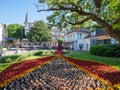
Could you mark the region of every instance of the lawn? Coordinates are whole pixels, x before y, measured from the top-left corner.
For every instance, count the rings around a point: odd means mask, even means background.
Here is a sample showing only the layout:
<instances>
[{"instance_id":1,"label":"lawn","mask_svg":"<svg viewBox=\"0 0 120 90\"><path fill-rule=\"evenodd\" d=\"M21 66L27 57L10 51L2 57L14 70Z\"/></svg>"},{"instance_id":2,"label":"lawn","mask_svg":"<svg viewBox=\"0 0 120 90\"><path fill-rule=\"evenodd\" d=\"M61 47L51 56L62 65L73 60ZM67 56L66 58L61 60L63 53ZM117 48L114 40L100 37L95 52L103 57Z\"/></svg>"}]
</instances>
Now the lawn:
<instances>
[{"instance_id":1,"label":"lawn","mask_svg":"<svg viewBox=\"0 0 120 90\"><path fill-rule=\"evenodd\" d=\"M92 61L99 62L109 65L113 66L118 69L120 70L120 58L107 57L97 56L93 55L88 52L73 52L67 55L68 56L76 58L83 60L87 60Z\"/></svg>"}]
</instances>

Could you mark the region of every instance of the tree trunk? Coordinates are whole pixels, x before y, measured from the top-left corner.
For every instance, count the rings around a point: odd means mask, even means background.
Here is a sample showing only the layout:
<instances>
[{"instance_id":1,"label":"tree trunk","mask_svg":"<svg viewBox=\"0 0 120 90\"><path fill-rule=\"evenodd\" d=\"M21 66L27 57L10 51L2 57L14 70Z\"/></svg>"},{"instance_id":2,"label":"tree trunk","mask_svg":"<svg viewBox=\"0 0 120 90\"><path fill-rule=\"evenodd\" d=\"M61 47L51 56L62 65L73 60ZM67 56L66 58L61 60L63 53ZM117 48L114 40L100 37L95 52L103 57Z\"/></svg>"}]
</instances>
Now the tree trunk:
<instances>
[{"instance_id":1,"label":"tree trunk","mask_svg":"<svg viewBox=\"0 0 120 90\"><path fill-rule=\"evenodd\" d=\"M104 29L110 36L114 38L120 42L120 30L113 30L113 26L111 25L110 25L103 20L102 20L96 16L94 14L91 18L91 19L100 25L101 25L102 29L103 27Z\"/></svg>"},{"instance_id":2,"label":"tree trunk","mask_svg":"<svg viewBox=\"0 0 120 90\"><path fill-rule=\"evenodd\" d=\"M120 31L118 30L113 30L113 27L111 25L109 26L105 29L108 33L110 36L114 38L120 42Z\"/></svg>"}]
</instances>

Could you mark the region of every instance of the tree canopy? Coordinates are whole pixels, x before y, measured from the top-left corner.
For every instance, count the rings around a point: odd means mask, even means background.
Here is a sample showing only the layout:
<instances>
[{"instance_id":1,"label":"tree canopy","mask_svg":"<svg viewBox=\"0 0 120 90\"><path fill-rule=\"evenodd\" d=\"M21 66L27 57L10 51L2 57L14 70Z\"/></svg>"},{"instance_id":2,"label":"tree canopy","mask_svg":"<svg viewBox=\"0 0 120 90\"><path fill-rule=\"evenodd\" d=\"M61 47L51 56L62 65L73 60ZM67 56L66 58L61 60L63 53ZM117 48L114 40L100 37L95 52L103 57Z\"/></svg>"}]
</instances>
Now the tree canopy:
<instances>
[{"instance_id":1,"label":"tree canopy","mask_svg":"<svg viewBox=\"0 0 120 90\"><path fill-rule=\"evenodd\" d=\"M27 37L30 42L40 42L38 43L50 41L52 36L50 35L52 35L50 30L45 22L41 21L38 21L34 22L34 23L33 27L30 28L30 32L28 32Z\"/></svg>"},{"instance_id":2,"label":"tree canopy","mask_svg":"<svg viewBox=\"0 0 120 90\"><path fill-rule=\"evenodd\" d=\"M98 25L99 26L103 28L107 31L110 36L120 41L120 0L39 0L39 3L45 3L49 6L48 7L47 9L39 9L38 12L43 11L53 11L53 14L50 16L48 18L50 24L53 25L60 27L65 27L70 24L75 26L77 25L81 25L88 21L92 20L92 21L97 23Z\"/></svg>"},{"instance_id":3,"label":"tree canopy","mask_svg":"<svg viewBox=\"0 0 120 90\"><path fill-rule=\"evenodd\" d=\"M24 27L22 25L18 24L10 24L9 26L8 24L7 30L9 39L10 38L12 38L21 40L24 36Z\"/></svg>"}]
</instances>

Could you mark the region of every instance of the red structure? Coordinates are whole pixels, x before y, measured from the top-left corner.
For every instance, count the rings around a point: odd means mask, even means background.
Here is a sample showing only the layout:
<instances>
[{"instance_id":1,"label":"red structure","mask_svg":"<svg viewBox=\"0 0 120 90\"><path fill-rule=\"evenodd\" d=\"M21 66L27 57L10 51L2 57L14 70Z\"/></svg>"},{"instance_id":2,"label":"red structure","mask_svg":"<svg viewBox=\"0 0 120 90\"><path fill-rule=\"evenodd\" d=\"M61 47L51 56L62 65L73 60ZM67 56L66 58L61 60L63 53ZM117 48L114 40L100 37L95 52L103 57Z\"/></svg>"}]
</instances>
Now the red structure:
<instances>
[{"instance_id":1,"label":"red structure","mask_svg":"<svg viewBox=\"0 0 120 90\"><path fill-rule=\"evenodd\" d=\"M55 54L59 54L64 55L65 53L62 49L62 44L58 44L57 50L53 53Z\"/></svg>"}]
</instances>

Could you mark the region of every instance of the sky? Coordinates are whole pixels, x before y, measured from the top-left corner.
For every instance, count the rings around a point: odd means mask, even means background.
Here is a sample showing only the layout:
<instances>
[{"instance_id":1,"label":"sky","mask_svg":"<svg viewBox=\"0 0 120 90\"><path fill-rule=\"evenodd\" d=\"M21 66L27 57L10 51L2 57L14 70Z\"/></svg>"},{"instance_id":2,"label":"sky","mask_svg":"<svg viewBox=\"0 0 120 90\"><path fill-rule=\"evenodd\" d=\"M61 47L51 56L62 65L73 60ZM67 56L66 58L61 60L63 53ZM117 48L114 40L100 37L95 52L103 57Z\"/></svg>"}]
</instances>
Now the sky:
<instances>
[{"instance_id":1,"label":"sky","mask_svg":"<svg viewBox=\"0 0 120 90\"><path fill-rule=\"evenodd\" d=\"M39 20L45 20L46 22L46 17L51 14L49 13L51 12L37 12L37 8L35 7L34 3L38 5L38 3L39 5L38 0L0 0L0 23L7 24L17 24L15 23L20 24L24 24L26 13L27 11L28 15L28 19L31 23L32 22ZM42 5L41 8L43 8Z\"/></svg>"}]
</instances>

